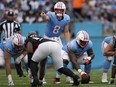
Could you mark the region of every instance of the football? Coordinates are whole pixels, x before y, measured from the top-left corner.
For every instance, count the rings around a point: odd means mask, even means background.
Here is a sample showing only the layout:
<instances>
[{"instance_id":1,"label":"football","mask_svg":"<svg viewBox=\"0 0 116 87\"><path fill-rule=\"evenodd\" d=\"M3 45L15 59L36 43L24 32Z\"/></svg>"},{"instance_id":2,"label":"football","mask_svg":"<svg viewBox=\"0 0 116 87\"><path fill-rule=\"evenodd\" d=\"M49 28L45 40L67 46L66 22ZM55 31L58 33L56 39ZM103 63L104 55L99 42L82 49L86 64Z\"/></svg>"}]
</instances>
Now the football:
<instances>
[{"instance_id":1,"label":"football","mask_svg":"<svg viewBox=\"0 0 116 87\"><path fill-rule=\"evenodd\" d=\"M88 75L85 77L81 77L81 83L84 84L88 84L90 80L90 76Z\"/></svg>"}]
</instances>

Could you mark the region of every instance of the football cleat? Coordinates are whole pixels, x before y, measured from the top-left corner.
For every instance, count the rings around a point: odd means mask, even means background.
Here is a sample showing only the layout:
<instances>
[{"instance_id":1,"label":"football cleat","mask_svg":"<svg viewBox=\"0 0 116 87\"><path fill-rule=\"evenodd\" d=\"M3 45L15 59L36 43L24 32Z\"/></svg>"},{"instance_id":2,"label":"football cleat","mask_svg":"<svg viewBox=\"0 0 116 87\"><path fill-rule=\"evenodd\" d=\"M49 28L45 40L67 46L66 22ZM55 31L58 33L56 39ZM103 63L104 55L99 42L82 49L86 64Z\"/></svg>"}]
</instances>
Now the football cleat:
<instances>
[{"instance_id":1,"label":"football cleat","mask_svg":"<svg viewBox=\"0 0 116 87\"><path fill-rule=\"evenodd\" d=\"M54 78L54 84L60 84L61 82L60 83L60 78Z\"/></svg>"},{"instance_id":2,"label":"football cleat","mask_svg":"<svg viewBox=\"0 0 116 87\"><path fill-rule=\"evenodd\" d=\"M107 83L109 81L107 79L103 79L103 77L101 82L103 83Z\"/></svg>"},{"instance_id":3,"label":"football cleat","mask_svg":"<svg viewBox=\"0 0 116 87\"><path fill-rule=\"evenodd\" d=\"M90 80L89 83L89 84L93 84L94 82Z\"/></svg>"},{"instance_id":4,"label":"football cleat","mask_svg":"<svg viewBox=\"0 0 116 87\"><path fill-rule=\"evenodd\" d=\"M80 77L76 75L75 74L75 78L73 78L74 81L72 86L78 86L80 83L79 79Z\"/></svg>"},{"instance_id":5,"label":"football cleat","mask_svg":"<svg viewBox=\"0 0 116 87\"><path fill-rule=\"evenodd\" d=\"M114 78L110 78L110 82L109 80L108 84L114 84Z\"/></svg>"},{"instance_id":6,"label":"football cleat","mask_svg":"<svg viewBox=\"0 0 116 87\"><path fill-rule=\"evenodd\" d=\"M46 80L45 79L44 77L43 79L43 84L47 84Z\"/></svg>"},{"instance_id":7,"label":"football cleat","mask_svg":"<svg viewBox=\"0 0 116 87\"><path fill-rule=\"evenodd\" d=\"M66 83L69 84L73 84L73 80L69 77L67 75L66 79Z\"/></svg>"},{"instance_id":8,"label":"football cleat","mask_svg":"<svg viewBox=\"0 0 116 87\"><path fill-rule=\"evenodd\" d=\"M107 83L108 82L107 78L107 74L103 74L102 77L101 83L102 82L103 83Z\"/></svg>"}]
</instances>

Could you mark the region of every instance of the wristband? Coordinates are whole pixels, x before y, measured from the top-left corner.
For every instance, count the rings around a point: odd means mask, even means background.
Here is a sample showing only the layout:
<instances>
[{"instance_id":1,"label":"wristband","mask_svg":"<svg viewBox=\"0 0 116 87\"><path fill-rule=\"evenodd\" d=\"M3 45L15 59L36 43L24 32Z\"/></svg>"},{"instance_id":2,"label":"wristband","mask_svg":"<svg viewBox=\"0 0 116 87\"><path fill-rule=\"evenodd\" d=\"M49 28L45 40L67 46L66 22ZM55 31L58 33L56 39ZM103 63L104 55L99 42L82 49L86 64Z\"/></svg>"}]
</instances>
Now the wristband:
<instances>
[{"instance_id":1,"label":"wristband","mask_svg":"<svg viewBox=\"0 0 116 87\"><path fill-rule=\"evenodd\" d=\"M25 56L22 54L18 57L21 59Z\"/></svg>"},{"instance_id":2,"label":"wristband","mask_svg":"<svg viewBox=\"0 0 116 87\"><path fill-rule=\"evenodd\" d=\"M87 57L87 59L91 60L91 57Z\"/></svg>"},{"instance_id":3,"label":"wristband","mask_svg":"<svg viewBox=\"0 0 116 87\"><path fill-rule=\"evenodd\" d=\"M78 69L78 72L81 73L83 71L80 69Z\"/></svg>"}]
</instances>

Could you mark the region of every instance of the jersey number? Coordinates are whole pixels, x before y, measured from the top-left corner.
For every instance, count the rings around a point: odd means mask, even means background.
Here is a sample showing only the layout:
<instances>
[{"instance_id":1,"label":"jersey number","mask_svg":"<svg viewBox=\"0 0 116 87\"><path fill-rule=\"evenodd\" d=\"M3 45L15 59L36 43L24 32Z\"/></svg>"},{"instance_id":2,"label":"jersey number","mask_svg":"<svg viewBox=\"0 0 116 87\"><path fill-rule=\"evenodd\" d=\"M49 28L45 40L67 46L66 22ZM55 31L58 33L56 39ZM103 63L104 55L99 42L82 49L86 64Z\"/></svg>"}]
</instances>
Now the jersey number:
<instances>
[{"instance_id":1,"label":"jersey number","mask_svg":"<svg viewBox=\"0 0 116 87\"><path fill-rule=\"evenodd\" d=\"M53 30L53 33L56 34L59 32L60 28L60 26L56 25Z\"/></svg>"}]
</instances>

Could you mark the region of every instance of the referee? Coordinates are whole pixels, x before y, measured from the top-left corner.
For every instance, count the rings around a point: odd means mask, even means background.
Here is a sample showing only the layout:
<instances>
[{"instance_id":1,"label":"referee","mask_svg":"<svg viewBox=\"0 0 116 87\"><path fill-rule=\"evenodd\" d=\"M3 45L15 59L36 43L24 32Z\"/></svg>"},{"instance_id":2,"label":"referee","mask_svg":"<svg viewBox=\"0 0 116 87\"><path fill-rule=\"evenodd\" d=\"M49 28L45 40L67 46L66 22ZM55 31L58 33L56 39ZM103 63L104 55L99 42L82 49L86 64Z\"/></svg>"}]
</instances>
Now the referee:
<instances>
[{"instance_id":1,"label":"referee","mask_svg":"<svg viewBox=\"0 0 116 87\"><path fill-rule=\"evenodd\" d=\"M6 12L5 16L6 20L4 20L4 21L0 23L0 38L2 33L3 35L4 36L0 39L3 39L3 41L6 41L7 39L8 38L15 34L16 33L22 34L21 33L21 29L20 24L15 21L15 12L14 14L13 10L10 9L10 10ZM20 77L24 76L23 73L21 66L21 62L20 64L15 64L15 65L17 72L17 73L19 76Z\"/></svg>"},{"instance_id":2,"label":"referee","mask_svg":"<svg viewBox=\"0 0 116 87\"><path fill-rule=\"evenodd\" d=\"M17 33L21 34L21 29L20 24L15 21L14 22L15 16L15 15L13 11L14 10L10 10L6 12L5 16L6 20L4 20L4 21L0 23L0 36L2 32L4 35L4 39L3 37L4 40L8 38L13 35L15 34L13 33Z\"/></svg>"}]
</instances>

